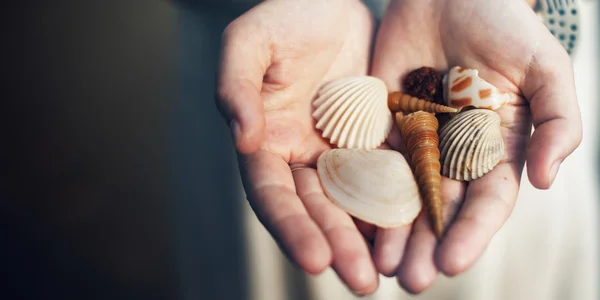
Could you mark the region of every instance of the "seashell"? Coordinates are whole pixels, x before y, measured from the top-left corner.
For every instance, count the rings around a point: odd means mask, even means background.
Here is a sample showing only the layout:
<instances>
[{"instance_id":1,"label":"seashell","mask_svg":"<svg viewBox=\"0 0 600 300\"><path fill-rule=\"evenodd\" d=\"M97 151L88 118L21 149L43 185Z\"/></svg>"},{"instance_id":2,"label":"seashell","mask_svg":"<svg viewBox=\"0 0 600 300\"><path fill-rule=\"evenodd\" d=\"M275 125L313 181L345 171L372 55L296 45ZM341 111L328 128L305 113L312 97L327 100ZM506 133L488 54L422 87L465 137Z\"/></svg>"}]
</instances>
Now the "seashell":
<instances>
[{"instance_id":1,"label":"seashell","mask_svg":"<svg viewBox=\"0 0 600 300\"><path fill-rule=\"evenodd\" d=\"M330 140L330 143L335 144L340 148L374 149L383 143L390 132L393 125L392 115L387 106L387 89L383 81L377 78L369 76L357 76L355 77L347 77L334 80L322 86L313 104L314 109L313 116L317 121L316 128L322 131L322 136Z\"/></svg>"},{"instance_id":2,"label":"seashell","mask_svg":"<svg viewBox=\"0 0 600 300\"><path fill-rule=\"evenodd\" d=\"M321 184L326 194L336 205L357 218L383 228L397 227L411 223L419 213L422 205L417 185L413 176L409 165L405 158L398 151L378 149L373 150L355 149L330 149L320 155L317 162L317 169Z\"/></svg>"},{"instance_id":3,"label":"seashell","mask_svg":"<svg viewBox=\"0 0 600 300\"><path fill-rule=\"evenodd\" d=\"M418 111L397 119L397 124L406 147L412 168L420 189L420 192L424 202L428 209L428 213L435 233L440 239L443 235L444 231L441 194L440 154L438 146L438 121L434 114L428 112Z\"/></svg>"},{"instance_id":4,"label":"seashell","mask_svg":"<svg viewBox=\"0 0 600 300\"><path fill-rule=\"evenodd\" d=\"M467 69L456 66L449 70L443 79L444 93L444 98L447 105L451 107L460 108L471 106L478 108L495 110L505 105L510 99L510 94L500 91L494 86L478 76L478 70L472 69Z\"/></svg>"},{"instance_id":5,"label":"seashell","mask_svg":"<svg viewBox=\"0 0 600 300\"><path fill-rule=\"evenodd\" d=\"M399 111L395 113L395 116L396 124L400 124L397 122L400 122L401 119L404 118L405 115L406 114L401 111Z\"/></svg>"},{"instance_id":6,"label":"seashell","mask_svg":"<svg viewBox=\"0 0 600 300\"><path fill-rule=\"evenodd\" d=\"M442 170L442 175L454 180L465 181L469 181L477 179L483 176L494 168L500 161L504 153L504 143L501 132L501 120L498 114L494 111L483 109L473 109L460 113L448 122L440 131L440 146Z\"/></svg>"},{"instance_id":7,"label":"seashell","mask_svg":"<svg viewBox=\"0 0 600 300\"><path fill-rule=\"evenodd\" d=\"M393 92L388 95L388 105L389 109L393 112L401 111L407 113L419 111L424 111L434 113L443 113L458 112L458 108L449 107L425 100L410 96L410 95L399 92Z\"/></svg>"}]
</instances>

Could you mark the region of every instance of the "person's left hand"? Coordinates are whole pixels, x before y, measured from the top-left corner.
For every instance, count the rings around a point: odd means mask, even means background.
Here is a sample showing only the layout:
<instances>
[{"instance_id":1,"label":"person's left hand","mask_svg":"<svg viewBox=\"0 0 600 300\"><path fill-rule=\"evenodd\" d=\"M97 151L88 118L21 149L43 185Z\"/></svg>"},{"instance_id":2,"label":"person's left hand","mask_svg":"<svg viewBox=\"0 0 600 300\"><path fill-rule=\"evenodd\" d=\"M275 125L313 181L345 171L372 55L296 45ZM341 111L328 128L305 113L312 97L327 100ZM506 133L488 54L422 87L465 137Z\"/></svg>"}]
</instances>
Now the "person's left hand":
<instances>
[{"instance_id":1,"label":"person's left hand","mask_svg":"<svg viewBox=\"0 0 600 300\"><path fill-rule=\"evenodd\" d=\"M374 259L379 272L388 276L398 276L399 283L410 293L419 293L428 288L435 280L439 271L451 276L466 271L479 258L494 235L508 218L515 204L524 163L527 157L529 179L535 187L544 189L550 187L557 173L560 163L579 145L582 135L580 115L576 98L571 61L566 52L538 19L524 0L491 1L483 0L392 0L378 33L371 74L384 80L390 91L401 91L401 81L408 72L423 66L444 70L457 66L479 70L482 78L512 95L512 101L497 111L502 119L502 132L506 147L507 159L485 176L468 184L444 178L442 184L445 219L456 218L447 226L445 238L440 244L430 228L428 217L422 213L413 225L389 230L378 230L375 242ZM532 120L536 129L530 139Z\"/></svg>"}]
</instances>

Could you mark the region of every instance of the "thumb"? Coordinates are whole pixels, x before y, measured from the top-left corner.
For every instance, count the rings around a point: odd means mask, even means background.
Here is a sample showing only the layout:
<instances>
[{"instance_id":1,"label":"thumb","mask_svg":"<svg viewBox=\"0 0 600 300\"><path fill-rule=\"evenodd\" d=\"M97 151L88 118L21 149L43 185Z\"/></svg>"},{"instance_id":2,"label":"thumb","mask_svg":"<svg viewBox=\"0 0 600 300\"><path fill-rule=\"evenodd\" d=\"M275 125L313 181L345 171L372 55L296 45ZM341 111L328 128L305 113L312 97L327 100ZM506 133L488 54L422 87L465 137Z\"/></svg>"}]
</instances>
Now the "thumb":
<instances>
[{"instance_id":1,"label":"thumb","mask_svg":"<svg viewBox=\"0 0 600 300\"><path fill-rule=\"evenodd\" d=\"M263 79L268 61L267 45L256 39L248 39L253 33L245 32L246 26L239 26L234 22L225 29L223 35L220 61L217 79L217 88L216 103L220 113L228 122L237 151L243 154L248 154L258 150L262 141L265 125L263 104L260 93Z\"/></svg>"},{"instance_id":2,"label":"thumb","mask_svg":"<svg viewBox=\"0 0 600 300\"><path fill-rule=\"evenodd\" d=\"M564 50L556 41L552 40L549 47L540 47L538 52L533 57L521 88L526 98L530 100L530 106L535 129L528 145L527 154L528 175L531 183L537 188L544 189L550 188L558 171L561 162L578 147L582 139L582 123L575 90L573 70L570 58Z\"/></svg>"}]
</instances>

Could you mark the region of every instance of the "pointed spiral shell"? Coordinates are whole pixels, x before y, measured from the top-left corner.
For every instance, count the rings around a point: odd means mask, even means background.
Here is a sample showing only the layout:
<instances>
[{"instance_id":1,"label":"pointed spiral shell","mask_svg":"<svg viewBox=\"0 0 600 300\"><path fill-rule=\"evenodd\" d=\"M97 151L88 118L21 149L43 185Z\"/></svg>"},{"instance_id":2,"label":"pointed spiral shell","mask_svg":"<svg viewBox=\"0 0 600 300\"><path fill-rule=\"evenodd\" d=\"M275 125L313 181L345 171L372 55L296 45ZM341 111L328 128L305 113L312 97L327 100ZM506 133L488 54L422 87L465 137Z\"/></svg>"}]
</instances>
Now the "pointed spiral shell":
<instances>
[{"instance_id":1,"label":"pointed spiral shell","mask_svg":"<svg viewBox=\"0 0 600 300\"><path fill-rule=\"evenodd\" d=\"M425 100L410 96L410 95L399 92L393 92L388 95L388 106L392 112L403 111L401 112L409 113L419 111L424 111L434 113L449 113L458 112L458 108L449 107Z\"/></svg>"},{"instance_id":2,"label":"pointed spiral shell","mask_svg":"<svg viewBox=\"0 0 600 300\"><path fill-rule=\"evenodd\" d=\"M397 120L398 126L409 155L412 168L420 189L421 196L428 209L429 216L436 235L441 238L444 230L443 225L442 205L441 194L440 153L438 147L439 138L437 133L438 127L438 121L434 115L428 112L418 111L399 118Z\"/></svg>"}]
</instances>

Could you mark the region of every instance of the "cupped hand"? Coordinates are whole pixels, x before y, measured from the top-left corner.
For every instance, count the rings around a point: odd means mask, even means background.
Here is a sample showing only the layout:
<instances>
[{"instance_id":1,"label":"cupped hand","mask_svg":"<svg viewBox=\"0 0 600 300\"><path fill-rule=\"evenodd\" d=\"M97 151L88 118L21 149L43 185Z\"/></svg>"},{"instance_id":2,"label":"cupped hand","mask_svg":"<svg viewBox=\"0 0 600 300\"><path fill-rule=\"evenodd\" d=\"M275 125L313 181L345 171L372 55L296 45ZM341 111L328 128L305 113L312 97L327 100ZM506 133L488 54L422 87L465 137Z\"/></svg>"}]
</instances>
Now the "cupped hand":
<instances>
[{"instance_id":1,"label":"cupped hand","mask_svg":"<svg viewBox=\"0 0 600 300\"><path fill-rule=\"evenodd\" d=\"M509 217L516 200L523 168L526 160L530 182L537 188L545 189L550 187L557 173L560 164L580 143L582 136L580 114L575 92L572 65L566 52L542 24L524 0L491 1L487 0L392 0L378 33L373 60L372 75L383 79L390 90L401 90L401 81L408 72L423 66L433 67L443 72L454 66L478 69L481 77L499 88L512 94L512 101L497 111L502 118L502 132L506 147L506 158L492 171L483 177L468 184L444 178L442 184L445 218L451 222L441 243L436 240L426 215L420 215L413 225L391 230L379 230L375 241L374 258L378 271L388 276L397 276L399 282L408 292L419 293L428 288L435 280L439 271L450 276L464 272L480 257L494 235ZM531 136L531 124L536 128Z\"/></svg>"},{"instance_id":2,"label":"cupped hand","mask_svg":"<svg viewBox=\"0 0 600 300\"><path fill-rule=\"evenodd\" d=\"M314 167L318 156L331 147L315 128L311 105L318 88L327 81L341 77L368 74L370 53L374 31L374 22L368 10L359 1L341 0L268 0L258 5L232 22L224 32L217 90L218 108L229 123L238 153L244 187L253 210L287 255L304 270L315 275L331 265L352 291L358 294L369 294L377 288L378 279L368 246L352 218L328 200L322 190Z\"/></svg>"}]
</instances>

